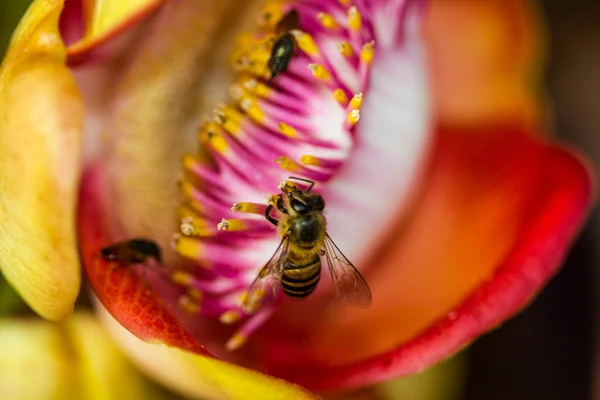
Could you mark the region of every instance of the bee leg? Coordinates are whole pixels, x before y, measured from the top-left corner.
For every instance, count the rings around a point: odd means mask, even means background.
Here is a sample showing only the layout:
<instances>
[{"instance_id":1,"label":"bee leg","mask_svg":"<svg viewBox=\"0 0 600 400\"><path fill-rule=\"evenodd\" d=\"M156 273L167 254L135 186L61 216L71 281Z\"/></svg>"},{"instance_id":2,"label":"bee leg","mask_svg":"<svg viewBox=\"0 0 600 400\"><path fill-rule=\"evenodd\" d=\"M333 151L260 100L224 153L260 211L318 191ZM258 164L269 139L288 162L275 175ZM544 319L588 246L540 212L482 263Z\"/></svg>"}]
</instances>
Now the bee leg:
<instances>
[{"instance_id":1,"label":"bee leg","mask_svg":"<svg viewBox=\"0 0 600 400\"><path fill-rule=\"evenodd\" d=\"M268 205L265 211L265 216L267 220L273 224L273 225L278 226L278 220L277 220L270 215L271 210L273 209L273 205L269 204L271 205Z\"/></svg>"},{"instance_id":2,"label":"bee leg","mask_svg":"<svg viewBox=\"0 0 600 400\"><path fill-rule=\"evenodd\" d=\"M285 214L288 214L288 212L286 208L285 208L283 204L283 200L281 196L280 195L276 203L278 210Z\"/></svg>"}]
</instances>

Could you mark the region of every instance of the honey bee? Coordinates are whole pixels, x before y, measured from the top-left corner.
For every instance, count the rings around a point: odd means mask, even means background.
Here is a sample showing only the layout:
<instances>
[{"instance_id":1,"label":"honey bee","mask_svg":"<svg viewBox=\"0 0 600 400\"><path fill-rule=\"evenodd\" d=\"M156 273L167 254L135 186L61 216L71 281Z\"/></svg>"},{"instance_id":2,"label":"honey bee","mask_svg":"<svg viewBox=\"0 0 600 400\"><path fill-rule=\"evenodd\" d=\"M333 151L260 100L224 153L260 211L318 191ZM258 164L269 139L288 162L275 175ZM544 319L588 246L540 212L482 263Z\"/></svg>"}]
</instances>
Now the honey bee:
<instances>
[{"instance_id":1,"label":"honey bee","mask_svg":"<svg viewBox=\"0 0 600 400\"><path fill-rule=\"evenodd\" d=\"M242 305L243 311L251 315L275 299L282 288L285 295L297 299L305 298L314 291L320 279L321 273L321 257L325 256L336 296L350 305L365 309L371 307L372 295L368 285L360 273L338 248L326 232L326 220L323 214L325 204L321 195L311 192L315 182L301 178L290 177L280 187L282 193L272 200L265 212L266 219L277 227L282 240L271 258L260 270L250 287ZM300 189L288 182L293 180L309 184L308 189ZM283 214L278 221L270 214L275 206Z\"/></svg>"},{"instance_id":2,"label":"honey bee","mask_svg":"<svg viewBox=\"0 0 600 400\"><path fill-rule=\"evenodd\" d=\"M270 72L270 76L267 82L269 86L274 78L286 70L293 56L296 46L296 42L294 37L290 31L299 28L299 16L297 10L292 10L283 16L276 26L276 31L278 38L275 42L272 48L270 57L267 63Z\"/></svg>"},{"instance_id":3,"label":"honey bee","mask_svg":"<svg viewBox=\"0 0 600 400\"><path fill-rule=\"evenodd\" d=\"M158 245L151 240L138 238L116 243L112 245L105 247L100 250L100 254L105 260L119 263L122 267L131 264L138 264L145 263L150 260L155 260L156 262L161 263L161 251Z\"/></svg>"}]
</instances>

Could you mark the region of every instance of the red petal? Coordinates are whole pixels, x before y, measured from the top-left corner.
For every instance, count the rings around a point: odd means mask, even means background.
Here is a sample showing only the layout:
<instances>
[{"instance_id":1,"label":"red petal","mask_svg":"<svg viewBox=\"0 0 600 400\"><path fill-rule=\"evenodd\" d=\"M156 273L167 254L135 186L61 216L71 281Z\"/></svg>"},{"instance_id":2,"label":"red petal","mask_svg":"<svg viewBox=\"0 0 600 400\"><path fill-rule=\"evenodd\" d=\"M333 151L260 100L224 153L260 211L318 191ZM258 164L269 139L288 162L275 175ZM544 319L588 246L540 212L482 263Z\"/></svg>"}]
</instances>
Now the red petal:
<instances>
[{"instance_id":1,"label":"red petal","mask_svg":"<svg viewBox=\"0 0 600 400\"><path fill-rule=\"evenodd\" d=\"M98 255L101 248L115 241L110 236L109 218L104 211L103 194L100 175L92 170L88 170L84 176L80 198L78 218L81 257L88 277L100 301L116 320L142 340L155 343L162 343L202 354L208 354L204 348L185 330L181 323L148 288L133 270L126 268L113 270L114 264L107 262Z\"/></svg>"},{"instance_id":2,"label":"red petal","mask_svg":"<svg viewBox=\"0 0 600 400\"><path fill-rule=\"evenodd\" d=\"M314 317L302 332L276 332L274 325L266 339L270 347L267 372L298 383L312 390L323 390L355 387L417 372L457 352L478 336L494 328L527 305L550 277L555 274L589 210L593 191L590 172L578 157L563 149L532 140L530 135L515 130L498 129L489 131L440 131L431 170L424 192L407 225L373 261L380 264L376 274L368 278L373 290L374 302L372 310L365 313L342 309L329 310L327 319L320 315L328 311L313 309ZM412 298L410 286L420 288ZM482 229L470 229L469 225L481 224ZM436 273L425 275L423 269Z\"/></svg>"}]
</instances>

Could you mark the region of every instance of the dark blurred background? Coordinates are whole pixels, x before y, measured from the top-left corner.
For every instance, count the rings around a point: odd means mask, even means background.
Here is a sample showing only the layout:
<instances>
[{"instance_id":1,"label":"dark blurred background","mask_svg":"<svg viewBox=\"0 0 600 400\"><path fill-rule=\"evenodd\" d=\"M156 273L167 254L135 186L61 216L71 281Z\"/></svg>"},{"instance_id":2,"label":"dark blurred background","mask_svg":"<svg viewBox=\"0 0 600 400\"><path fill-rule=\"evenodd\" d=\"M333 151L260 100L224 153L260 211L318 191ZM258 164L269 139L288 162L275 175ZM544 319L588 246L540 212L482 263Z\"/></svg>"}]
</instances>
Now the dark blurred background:
<instances>
[{"instance_id":1,"label":"dark blurred background","mask_svg":"<svg viewBox=\"0 0 600 400\"><path fill-rule=\"evenodd\" d=\"M564 268L527 310L507 323L500 329L478 340L468 351L468 376L464 400L572 400L600 399L600 392L594 376L600 377L600 352L595 350L598 337L598 301L600 297L598 270L600 266L600 215L597 209L570 254ZM560 138L582 149L600 166L600 2L589 0L541 0L542 10L546 17L549 42L549 60L546 71L546 82L555 110L554 130Z\"/></svg>"},{"instance_id":2,"label":"dark blurred background","mask_svg":"<svg viewBox=\"0 0 600 400\"><path fill-rule=\"evenodd\" d=\"M600 352L595 350L598 336L598 301L600 297L600 281L597 271L600 266L600 214L596 211L569 255L565 267L528 309L496 331L478 340L466 353L467 369L463 400L577 400L600 399L600 388L596 388L595 375L600 379ZM546 0L540 2L542 12L546 17L549 42L549 58L546 73L546 82L555 111L553 124L556 134L562 139L582 149L593 158L596 165L600 165L600 43L600 2L591 0ZM25 8L27 0L0 0L0 56L4 51L8 35Z\"/></svg>"}]
</instances>

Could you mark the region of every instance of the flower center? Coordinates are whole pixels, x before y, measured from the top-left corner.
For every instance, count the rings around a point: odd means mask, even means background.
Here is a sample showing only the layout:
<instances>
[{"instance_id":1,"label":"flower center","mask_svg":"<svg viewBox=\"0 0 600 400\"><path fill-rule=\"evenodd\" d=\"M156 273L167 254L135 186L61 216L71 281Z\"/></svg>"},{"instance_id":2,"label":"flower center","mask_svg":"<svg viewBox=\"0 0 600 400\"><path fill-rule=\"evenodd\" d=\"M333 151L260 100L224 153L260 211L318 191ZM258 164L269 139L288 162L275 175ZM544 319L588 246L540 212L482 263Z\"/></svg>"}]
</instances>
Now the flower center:
<instances>
[{"instance_id":1,"label":"flower center","mask_svg":"<svg viewBox=\"0 0 600 400\"><path fill-rule=\"evenodd\" d=\"M226 346L230 351L241 347L250 335L263 324L276 309L277 301L251 315L243 311L242 301L257 273L275 251L281 238L264 216L268 203L265 198L275 199L277 185L290 174L316 182L315 190L333 177L346 160L351 150L375 45L373 29L363 2L351 6L348 1L334 2L302 2L292 4L273 1L266 3L259 17L259 32L239 36L232 54L232 66L238 77L229 89L230 100L216 105L199 130L201 154L183 157L184 177L181 188L185 200L180 209L180 233L176 235L174 246L181 255L194 261L198 268L173 270L173 281L186 288L178 303L187 313L220 320L224 324L242 323ZM296 13L299 26L281 26Z\"/></svg>"}]
</instances>

